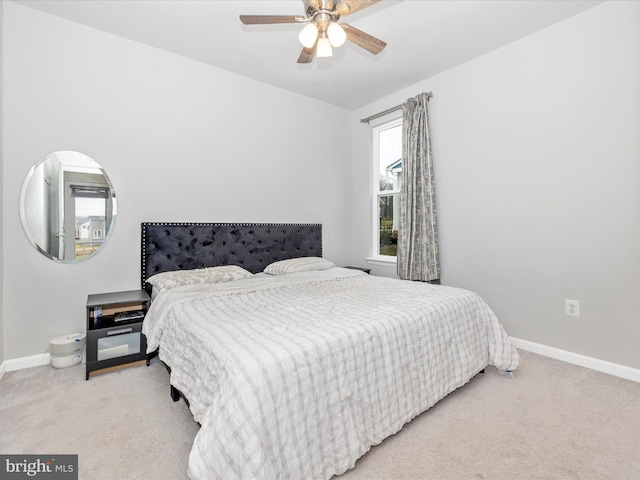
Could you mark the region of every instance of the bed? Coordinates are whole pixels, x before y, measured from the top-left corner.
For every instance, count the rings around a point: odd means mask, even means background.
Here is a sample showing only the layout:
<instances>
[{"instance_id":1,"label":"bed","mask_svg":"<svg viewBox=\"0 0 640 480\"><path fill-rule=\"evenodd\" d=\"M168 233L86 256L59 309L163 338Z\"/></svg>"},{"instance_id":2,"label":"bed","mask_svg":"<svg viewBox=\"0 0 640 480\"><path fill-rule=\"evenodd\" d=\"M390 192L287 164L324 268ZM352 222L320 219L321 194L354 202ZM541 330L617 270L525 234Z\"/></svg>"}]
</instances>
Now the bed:
<instances>
[{"instance_id":1,"label":"bed","mask_svg":"<svg viewBox=\"0 0 640 480\"><path fill-rule=\"evenodd\" d=\"M491 364L504 372L518 368L519 355L488 305L475 293L458 288L372 276L358 270L342 268L322 256L322 225L313 224L247 224L143 223L142 228L142 287L152 289L152 303L143 325L149 353L157 352L170 371L170 384L186 398L195 420L201 424L190 454L188 476L193 479L328 479L352 468L359 457Z\"/></svg>"}]
</instances>

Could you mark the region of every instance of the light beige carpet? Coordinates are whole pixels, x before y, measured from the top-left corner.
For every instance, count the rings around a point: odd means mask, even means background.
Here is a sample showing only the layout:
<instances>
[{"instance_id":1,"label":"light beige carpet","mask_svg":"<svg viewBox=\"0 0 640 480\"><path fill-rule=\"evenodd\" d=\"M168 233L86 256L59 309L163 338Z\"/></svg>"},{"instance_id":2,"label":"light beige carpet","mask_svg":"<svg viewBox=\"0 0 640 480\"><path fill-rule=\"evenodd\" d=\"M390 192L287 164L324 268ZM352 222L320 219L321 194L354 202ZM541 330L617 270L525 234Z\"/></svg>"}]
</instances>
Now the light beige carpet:
<instances>
[{"instance_id":1,"label":"light beige carpet","mask_svg":"<svg viewBox=\"0 0 640 480\"><path fill-rule=\"evenodd\" d=\"M521 351L523 364L513 380L507 379L491 368L420 416L360 459L355 468L335 480L376 480L380 479L429 480L519 480L556 479L597 480L640 480L640 384ZM108 480L185 479L189 450L198 428L183 402L173 403L169 397L168 374L156 358L150 367L136 366L84 379L84 365L58 370L47 366L6 373L0 383L0 453L78 454L80 480Z\"/></svg>"}]
</instances>

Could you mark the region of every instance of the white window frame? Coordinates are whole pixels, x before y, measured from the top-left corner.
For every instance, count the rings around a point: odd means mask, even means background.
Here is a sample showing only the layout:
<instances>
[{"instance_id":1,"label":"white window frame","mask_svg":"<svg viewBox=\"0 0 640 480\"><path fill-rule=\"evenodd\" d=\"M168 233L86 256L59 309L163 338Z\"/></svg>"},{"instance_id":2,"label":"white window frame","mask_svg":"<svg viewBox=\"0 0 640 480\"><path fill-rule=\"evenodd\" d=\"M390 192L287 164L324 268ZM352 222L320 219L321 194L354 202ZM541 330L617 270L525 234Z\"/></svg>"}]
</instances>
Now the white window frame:
<instances>
[{"instance_id":1,"label":"white window frame","mask_svg":"<svg viewBox=\"0 0 640 480\"><path fill-rule=\"evenodd\" d=\"M380 255L379 251L380 243L379 220L379 199L381 195L387 195L400 194L400 189L380 191L380 181L379 177L380 169L380 132L403 125L403 121L402 116L379 124L372 128L372 166L371 175L372 197L371 210L372 214L371 249L372 255L367 260L369 264L388 265L397 263L397 257L389 255Z\"/></svg>"}]
</instances>

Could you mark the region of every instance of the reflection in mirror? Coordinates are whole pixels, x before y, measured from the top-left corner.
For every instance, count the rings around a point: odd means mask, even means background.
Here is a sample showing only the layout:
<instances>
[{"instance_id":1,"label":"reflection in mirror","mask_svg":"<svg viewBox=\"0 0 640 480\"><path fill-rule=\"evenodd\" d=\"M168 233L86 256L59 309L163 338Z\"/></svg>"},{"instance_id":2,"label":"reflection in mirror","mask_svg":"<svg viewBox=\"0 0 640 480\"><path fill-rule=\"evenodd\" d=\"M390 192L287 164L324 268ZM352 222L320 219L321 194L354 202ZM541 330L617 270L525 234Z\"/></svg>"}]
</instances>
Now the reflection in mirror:
<instances>
[{"instance_id":1,"label":"reflection in mirror","mask_svg":"<svg viewBox=\"0 0 640 480\"><path fill-rule=\"evenodd\" d=\"M20 197L20 210L22 225L29 240L41 253L54 260L65 263L71 263L84 260L96 254L106 242L113 230L117 213L115 193L108 177L99 164L89 157L81 153L72 151L60 151L49 154L36 163L28 173L23 184Z\"/></svg>"}]
</instances>

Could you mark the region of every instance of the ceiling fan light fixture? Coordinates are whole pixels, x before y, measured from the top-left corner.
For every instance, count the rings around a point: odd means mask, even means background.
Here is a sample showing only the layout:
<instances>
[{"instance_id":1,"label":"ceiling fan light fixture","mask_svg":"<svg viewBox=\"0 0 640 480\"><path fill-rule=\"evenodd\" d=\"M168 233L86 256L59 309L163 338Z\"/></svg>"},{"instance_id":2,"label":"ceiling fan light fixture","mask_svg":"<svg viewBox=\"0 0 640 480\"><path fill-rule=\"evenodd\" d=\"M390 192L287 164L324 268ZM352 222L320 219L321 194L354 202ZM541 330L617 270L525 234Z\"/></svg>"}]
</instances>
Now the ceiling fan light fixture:
<instances>
[{"instance_id":1,"label":"ceiling fan light fixture","mask_svg":"<svg viewBox=\"0 0 640 480\"><path fill-rule=\"evenodd\" d=\"M301 43L304 47L309 48L313 47L316 41L318 34L318 26L314 23L309 23L300 31L299 35L299 39Z\"/></svg>"},{"instance_id":2,"label":"ceiling fan light fixture","mask_svg":"<svg viewBox=\"0 0 640 480\"><path fill-rule=\"evenodd\" d=\"M327 29L327 34L330 42L333 47L338 47L342 46L345 42L347 38L346 32L344 30L342 26L335 22L331 22Z\"/></svg>"},{"instance_id":3,"label":"ceiling fan light fixture","mask_svg":"<svg viewBox=\"0 0 640 480\"><path fill-rule=\"evenodd\" d=\"M326 57L332 57L332 47L328 37L322 37L318 39L316 53L319 58Z\"/></svg>"},{"instance_id":4,"label":"ceiling fan light fixture","mask_svg":"<svg viewBox=\"0 0 640 480\"><path fill-rule=\"evenodd\" d=\"M304 10L304 15L240 15L240 21L245 25L297 24L301 27L298 36L303 48L297 60L297 64L309 64L316 57L331 57L333 53L333 48L337 48L349 41L375 55L381 52L386 46L385 42L345 23L338 24L342 17L371 6L382 0L303 0Z\"/></svg>"}]
</instances>

